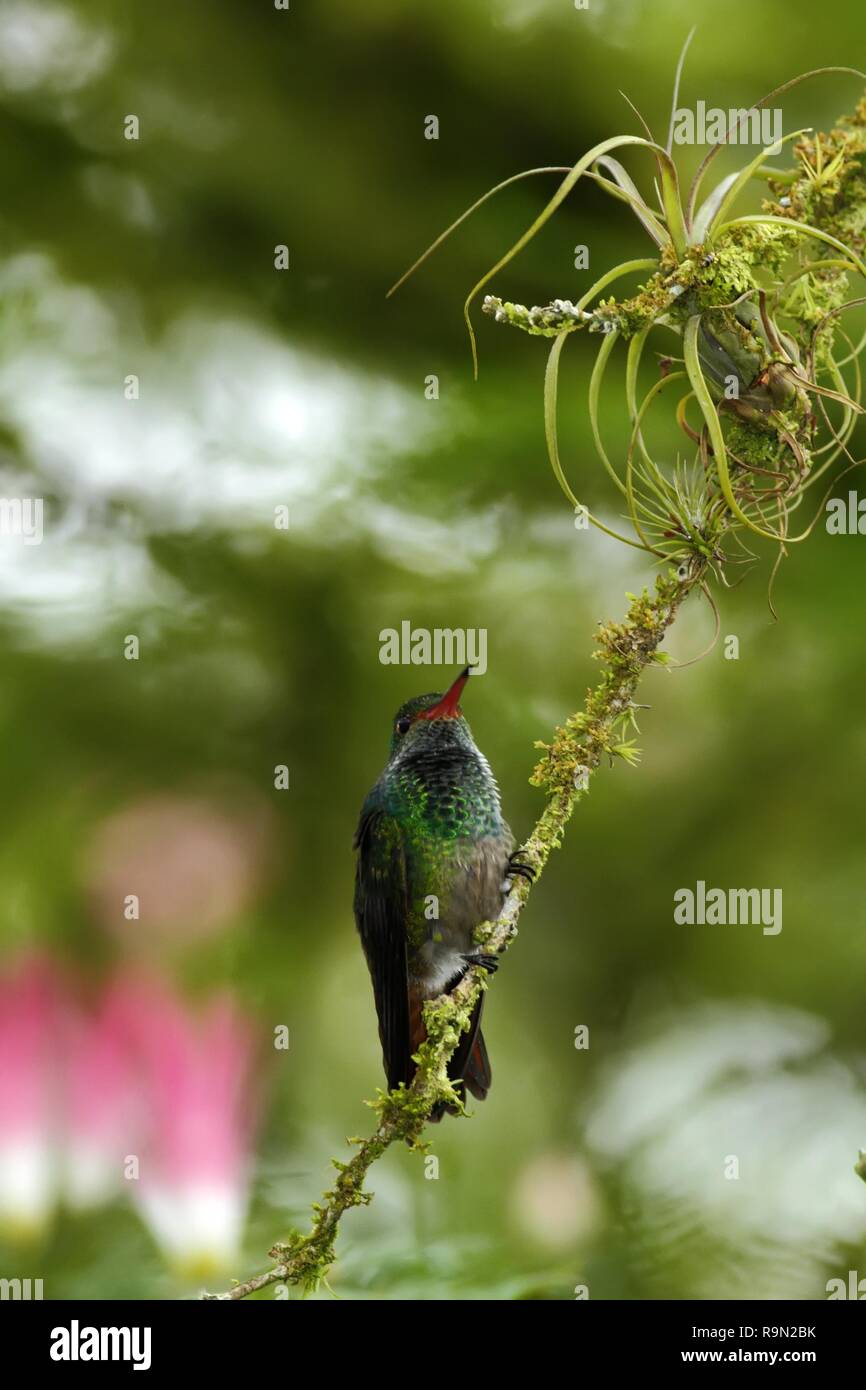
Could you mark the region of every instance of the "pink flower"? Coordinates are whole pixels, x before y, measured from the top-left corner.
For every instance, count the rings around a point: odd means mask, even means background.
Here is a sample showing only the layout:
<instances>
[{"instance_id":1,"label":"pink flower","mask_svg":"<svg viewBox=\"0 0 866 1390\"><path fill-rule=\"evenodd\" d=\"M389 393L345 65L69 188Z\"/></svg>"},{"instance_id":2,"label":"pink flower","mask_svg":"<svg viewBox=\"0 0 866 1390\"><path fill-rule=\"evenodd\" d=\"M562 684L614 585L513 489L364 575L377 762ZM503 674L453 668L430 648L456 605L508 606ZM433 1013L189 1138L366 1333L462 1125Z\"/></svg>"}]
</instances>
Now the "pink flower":
<instances>
[{"instance_id":1,"label":"pink flower","mask_svg":"<svg viewBox=\"0 0 866 1390\"><path fill-rule=\"evenodd\" d=\"M72 1000L62 976L49 961L29 956L0 976L0 1232L28 1236L43 1231L53 1211L60 1172L66 1199L74 1209L87 1209L117 1194L124 1186L171 1263L200 1275L230 1264L237 1254L247 1208L254 1114L252 1030L228 995L219 997L198 1011L188 1006L165 984L125 974L108 987L91 1013Z\"/></svg>"},{"instance_id":2,"label":"pink flower","mask_svg":"<svg viewBox=\"0 0 866 1390\"><path fill-rule=\"evenodd\" d=\"M254 1105L251 1094L253 1053L251 1029L229 997L220 997L196 1014L165 988L153 983L131 986L125 991L124 1008L131 1049L143 1088L145 1126L140 1155L140 1175L133 1194L142 1215L169 1260L186 1271L203 1274L230 1264L237 1254L246 1214L250 1171Z\"/></svg>"},{"instance_id":3,"label":"pink flower","mask_svg":"<svg viewBox=\"0 0 866 1390\"><path fill-rule=\"evenodd\" d=\"M55 1147L60 1058L62 1054L62 1011L60 979L49 962L35 956L23 957L0 978L0 1227L14 1237L28 1237L42 1232L52 1212L55 1198Z\"/></svg>"},{"instance_id":4,"label":"pink flower","mask_svg":"<svg viewBox=\"0 0 866 1390\"><path fill-rule=\"evenodd\" d=\"M91 1208L121 1192L127 1160L139 1150L143 1122L141 1091L136 1079L129 1044L129 1033L124 1014L126 987L118 983L107 988L93 1016L72 1011L66 1025L62 1110L64 1119L62 1157L64 1194L69 1205L77 1211Z\"/></svg>"}]
</instances>

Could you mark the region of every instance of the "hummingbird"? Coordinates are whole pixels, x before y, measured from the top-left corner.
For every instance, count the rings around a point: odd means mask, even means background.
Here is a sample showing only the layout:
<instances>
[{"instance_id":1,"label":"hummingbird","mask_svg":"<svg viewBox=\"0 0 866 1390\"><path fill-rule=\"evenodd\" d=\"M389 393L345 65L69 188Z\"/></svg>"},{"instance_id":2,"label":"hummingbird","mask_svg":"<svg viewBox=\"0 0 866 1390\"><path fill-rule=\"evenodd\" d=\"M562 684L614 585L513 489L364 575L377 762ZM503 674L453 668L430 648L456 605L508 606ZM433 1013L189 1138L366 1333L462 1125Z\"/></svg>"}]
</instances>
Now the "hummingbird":
<instances>
[{"instance_id":1,"label":"hummingbird","mask_svg":"<svg viewBox=\"0 0 866 1390\"><path fill-rule=\"evenodd\" d=\"M532 867L520 862L511 830L502 815L499 790L487 760L476 745L459 703L472 668L466 667L446 692L418 696L404 703L393 718L388 762L363 804L354 840L357 855L354 907L356 923L371 976L388 1088L410 1083L416 1069L412 1057L426 1037L423 1019L423 1002L453 989L471 965L479 964L492 974L498 965L498 957L480 952L473 942L475 927L497 916L515 874L532 879ZM462 1102L466 1088L478 1100L485 1099L491 1084L491 1068L481 1029L482 995L449 1065L449 1075ZM437 1121L458 1108L440 1103L430 1116Z\"/></svg>"}]
</instances>

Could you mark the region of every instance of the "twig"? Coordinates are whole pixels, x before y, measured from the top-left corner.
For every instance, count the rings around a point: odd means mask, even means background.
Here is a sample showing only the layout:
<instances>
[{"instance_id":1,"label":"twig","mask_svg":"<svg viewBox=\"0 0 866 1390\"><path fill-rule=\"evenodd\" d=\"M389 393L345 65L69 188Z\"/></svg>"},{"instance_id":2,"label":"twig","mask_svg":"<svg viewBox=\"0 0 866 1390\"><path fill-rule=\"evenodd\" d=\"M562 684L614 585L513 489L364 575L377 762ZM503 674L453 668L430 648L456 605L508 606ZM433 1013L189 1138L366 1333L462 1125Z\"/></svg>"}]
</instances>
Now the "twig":
<instances>
[{"instance_id":1,"label":"twig","mask_svg":"<svg viewBox=\"0 0 866 1390\"><path fill-rule=\"evenodd\" d=\"M633 596L624 622L599 625L596 656L605 668L599 683L588 692L584 708L557 730L551 745L538 744L544 751L530 781L547 792L547 803L523 850L523 857L540 875L552 850L558 847L577 802L587 793L589 780L605 756L635 762L638 750L624 736L629 727L636 728L634 694L648 665L665 660L657 650L684 597L701 578L696 572L683 579L672 574L657 577L654 595ZM348 1209L370 1203L373 1194L362 1189L369 1169L395 1141L406 1141L412 1148L422 1149L421 1136L434 1105L441 1100L460 1105L446 1070L463 1031L468 1028L475 1004L487 984L487 971L473 965L453 991L425 1005L427 1039L417 1054L417 1069L411 1085L379 1096L371 1105L379 1114L378 1126L369 1138L348 1140L358 1148L349 1163L331 1160L339 1174L333 1187L313 1209L316 1217L308 1234L293 1232L269 1251L274 1267L220 1294L202 1294L205 1299L240 1300L272 1284L287 1283L311 1292L324 1280L335 1257L335 1242L340 1220ZM498 918L479 927L475 939L490 954L505 952L516 934L518 920L530 892L530 883L518 876L508 894Z\"/></svg>"}]
</instances>

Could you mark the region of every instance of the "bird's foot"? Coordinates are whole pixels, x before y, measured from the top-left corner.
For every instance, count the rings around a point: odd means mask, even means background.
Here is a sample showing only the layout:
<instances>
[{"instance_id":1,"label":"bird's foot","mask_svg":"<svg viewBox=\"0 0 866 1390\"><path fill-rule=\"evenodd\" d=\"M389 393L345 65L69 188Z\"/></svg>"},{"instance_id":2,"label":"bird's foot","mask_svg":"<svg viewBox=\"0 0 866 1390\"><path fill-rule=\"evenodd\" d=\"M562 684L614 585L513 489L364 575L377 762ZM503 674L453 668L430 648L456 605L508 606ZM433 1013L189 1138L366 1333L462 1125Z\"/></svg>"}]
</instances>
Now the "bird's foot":
<instances>
[{"instance_id":1,"label":"bird's foot","mask_svg":"<svg viewBox=\"0 0 866 1390\"><path fill-rule=\"evenodd\" d=\"M469 953L462 955L462 959L469 965L479 965L483 968L490 974L495 974L499 967L499 958L495 955L483 953Z\"/></svg>"},{"instance_id":2,"label":"bird's foot","mask_svg":"<svg viewBox=\"0 0 866 1390\"><path fill-rule=\"evenodd\" d=\"M518 849L511 854L507 862L507 874L509 877L520 876L524 877L529 883L533 882L536 876L536 870L532 865L521 862L520 856L525 855L526 851Z\"/></svg>"}]
</instances>

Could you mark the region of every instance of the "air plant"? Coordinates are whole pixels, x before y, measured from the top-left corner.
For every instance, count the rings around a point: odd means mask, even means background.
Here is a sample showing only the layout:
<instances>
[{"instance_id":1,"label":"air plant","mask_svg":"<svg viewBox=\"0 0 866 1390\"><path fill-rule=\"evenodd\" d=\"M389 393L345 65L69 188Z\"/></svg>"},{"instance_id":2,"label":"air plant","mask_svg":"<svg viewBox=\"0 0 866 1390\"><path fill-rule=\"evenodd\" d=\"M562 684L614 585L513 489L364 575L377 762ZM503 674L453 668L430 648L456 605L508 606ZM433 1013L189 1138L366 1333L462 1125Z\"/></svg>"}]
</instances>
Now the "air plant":
<instances>
[{"instance_id":1,"label":"air plant","mask_svg":"<svg viewBox=\"0 0 866 1390\"><path fill-rule=\"evenodd\" d=\"M660 144L640 116L646 135L616 135L592 147L572 168L553 166L520 172L489 190L441 234L388 293L393 293L457 227L494 194L521 179L556 171L566 176L532 225L471 290L463 307L477 376L477 349L470 311L473 301L544 226L583 177L631 209L654 246L652 256L628 260L607 270L576 302L562 298L532 309L487 294L482 307L497 320L552 339L544 387L545 434L552 470L569 503L605 533L676 566L681 578L695 583L709 567L725 583L728 564L753 558L741 539L743 531L776 542L780 560L787 545L806 538L815 522L793 536L788 522L811 486L843 453L853 467L847 447L860 406L860 343L840 359L835 355L841 315L865 299L845 299L849 271L866 277L862 205L866 182L866 106L826 136L799 129L766 147L701 198L706 177L718 155L752 113L807 79L828 74L866 76L853 68L824 66L784 82L731 122L723 142L709 148L685 192L672 151L680 78L691 33L678 59L667 142ZM563 469L558 445L557 406L560 361L567 338L578 332L596 333L601 339L588 385L589 420L597 454L625 504L633 535L618 533L582 506ZM600 390L614 349L619 340L627 342L624 384L631 434L625 458L615 467L604 446L599 413ZM675 401L675 417L687 442L686 456L667 463L657 460L645 441L647 415L660 397ZM612 152L625 146L648 152L655 161L654 197L645 196ZM668 335L657 381L639 398L638 377L648 338L659 329ZM736 205L753 180L764 180L771 195L760 212L735 215ZM648 272L636 296L620 301L601 297L614 281ZM772 167L768 160L793 141L798 163L791 171Z\"/></svg>"}]
</instances>

